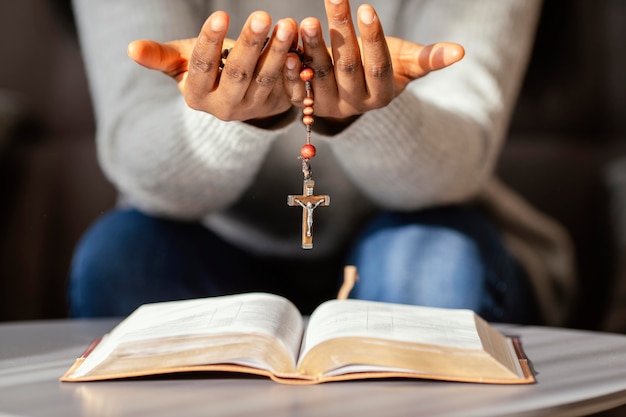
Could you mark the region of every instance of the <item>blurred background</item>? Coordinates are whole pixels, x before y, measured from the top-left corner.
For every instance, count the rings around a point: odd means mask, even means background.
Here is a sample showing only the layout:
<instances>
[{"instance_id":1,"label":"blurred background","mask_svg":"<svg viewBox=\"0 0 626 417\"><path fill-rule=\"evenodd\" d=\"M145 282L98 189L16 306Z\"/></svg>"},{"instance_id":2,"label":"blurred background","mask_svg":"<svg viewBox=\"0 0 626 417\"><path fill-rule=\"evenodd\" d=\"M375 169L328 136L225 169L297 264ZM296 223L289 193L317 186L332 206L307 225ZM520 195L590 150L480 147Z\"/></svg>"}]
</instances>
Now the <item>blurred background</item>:
<instances>
[{"instance_id":1,"label":"blurred background","mask_svg":"<svg viewBox=\"0 0 626 417\"><path fill-rule=\"evenodd\" d=\"M574 237L583 289L571 327L626 332L626 0L545 0L532 58L499 167L501 177L541 210L562 222ZM69 1L53 0L22 0L0 2L0 191L0 321L59 318L67 315L65 289L72 250L83 232L94 219L114 205L116 192L103 176L96 161L93 116Z\"/></svg>"}]
</instances>

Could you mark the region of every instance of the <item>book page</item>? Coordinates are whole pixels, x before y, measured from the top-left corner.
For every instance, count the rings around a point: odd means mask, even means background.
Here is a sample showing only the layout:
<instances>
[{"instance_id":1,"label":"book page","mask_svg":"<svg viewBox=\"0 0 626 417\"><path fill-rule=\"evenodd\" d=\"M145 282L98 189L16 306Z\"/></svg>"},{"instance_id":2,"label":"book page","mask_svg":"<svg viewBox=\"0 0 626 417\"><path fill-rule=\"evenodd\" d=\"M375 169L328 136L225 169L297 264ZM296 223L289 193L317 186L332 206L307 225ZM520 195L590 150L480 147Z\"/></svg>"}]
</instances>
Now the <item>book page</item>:
<instances>
[{"instance_id":1,"label":"book page","mask_svg":"<svg viewBox=\"0 0 626 417\"><path fill-rule=\"evenodd\" d=\"M183 351L191 347L186 344L165 344L162 349L158 343L150 343L151 349L145 349L139 342L152 342L160 339L183 338L191 336L236 336L242 334L251 334L275 338L295 361L301 340L303 327L301 314L295 306L285 298L270 294L254 293L227 296L147 304L140 307L109 333L91 353L73 375L79 377L84 375L104 360L120 345L137 346L136 352L125 348L125 355L136 354L139 358L143 355L171 353L176 349ZM245 358L241 358L241 364L252 364Z\"/></svg>"},{"instance_id":2,"label":"book page","mask_svg":"<svg viewBox=\"0 0 626 417\"><path fill-rule=\"evenodd\" d=\"M354 337L373 338L461 349L471 349L482 350L482 343L475 327L474 313L470 310L456 310L349 299L345 300L332 300L320 305L310 317L304 339L300 357L304 357L313 347L325 341L340 337Z\"/></svg>"}]
</instances>

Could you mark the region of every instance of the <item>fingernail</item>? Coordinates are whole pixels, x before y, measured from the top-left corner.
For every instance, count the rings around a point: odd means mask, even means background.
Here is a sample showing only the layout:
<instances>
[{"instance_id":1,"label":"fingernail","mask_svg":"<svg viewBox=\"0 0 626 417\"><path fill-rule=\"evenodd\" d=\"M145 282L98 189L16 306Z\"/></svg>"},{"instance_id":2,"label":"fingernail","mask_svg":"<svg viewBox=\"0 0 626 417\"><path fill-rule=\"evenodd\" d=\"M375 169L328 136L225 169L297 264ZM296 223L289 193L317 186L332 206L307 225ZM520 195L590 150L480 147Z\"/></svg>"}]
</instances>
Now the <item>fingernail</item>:
<instances>
[{"instance_id":1,"label":"fingernail","mask_svg":"<svg viewBox=\"0 0 626 417\"><path fill-rule=\"evenodd\" d=\"M210 24L211 30L216 31L222 31L226 29L226 21L218 16L212 16L211 19Z\"/></svg>"},{"instance_id":2,"label":"fingernail","mask_svg":"<svg viewBox=\"0 0 626 417\"><path fill-rule=\"evenodd\" d=\"M287 41L290 37L292 35L292 31L288 29L286 24L282 22L278 22L277 27L276 33L276 37L281 41Z\"/></svg>"},{"instance_id":3,"label":"fingernail","mask_svg":"<svg viewBox=\"0 0 626 417\"><path fill-rule=\"evenodd\" d=\"M298 64L298 59L292 56L288 56L286 60L286 65L289 70L291 70L295 69L297 64Z\"/></svg>"},{"instance_id":4,"label":"fingernail","mask_svg":"<svg viewBox=\"0 0 626 417\"><path fill-rule=\"evenodd\" d=\"M359 17L362 22L366 24L370 24L374 22L376 16L374 10L370 7L366 5L363 5L359 10Z\"/></svg>"},{"instance_id":5,"label":"fingernail","mask_svg":"<svg viewBox=\"0 0 626 417\"><path fill-rule=\"evenodd\" d=\"M317 34L317 26L315 25L311 22L305 20L305 21L302 22L301 27L303 31L307 36L312 37L316 36Z\"/></svg>"},{"instance_id":6,"label":"fingernail","mask_svg":"<svg viewBox=\"0 0 626 417\"><path fill-rule=\"evenodd\" d=\"M266 19L258 15L256 15L252 17L250 28L251 26L252 31L258 34L260 34L266 31L268 27L268 24Z\"/></svg>"},{"instance_id":7,"label":"fingernail","mask_svg":"<svg viewBox=\"0 0 626 417\"><path fill-rule=\"evenodd\" d=\"M331 3L338 5L342 3L344 1L342 0L330 0Z\"/></svg>"},{"instance_id":8,"label":"fingernail","mask_svg":"<svg viewBox=\"0 0 626 417\"><path fill-rule=\"evenodd\" d=\"M444 64L448 65L452 64L462 59L464 55L464 50L462 47L454 45L456 46L448 47L444 48L443 55Z\"/></svg>"}]
</instances>

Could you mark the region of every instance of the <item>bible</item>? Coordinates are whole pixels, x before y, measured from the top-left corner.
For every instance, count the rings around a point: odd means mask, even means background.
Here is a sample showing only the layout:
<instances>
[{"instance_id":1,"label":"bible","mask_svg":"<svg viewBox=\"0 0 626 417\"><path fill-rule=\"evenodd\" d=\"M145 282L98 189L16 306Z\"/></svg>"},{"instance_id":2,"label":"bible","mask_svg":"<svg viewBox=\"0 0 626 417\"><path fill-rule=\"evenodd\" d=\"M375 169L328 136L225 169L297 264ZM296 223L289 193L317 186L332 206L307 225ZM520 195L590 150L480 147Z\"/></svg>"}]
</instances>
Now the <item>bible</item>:
<instances>
[{"instance_id":1,"label":"bible","mask_svg":"<svg viewBox=\"0 0 626 417\"><path fill-rule=\"evenodd\" d=\"M223 371L262 375L280 383L305 384L357 379L398 377L499 384L518 384L531 383L535 380L518 339L504 335L472 311L397 304L350 299L325 301L307 319L303 318L296 306L284 297L267 293L246 293L208 298L146 304L141 306L90 347L59 380L66 382L92 381L195 371Z\"/></svg>"}]
</instances>

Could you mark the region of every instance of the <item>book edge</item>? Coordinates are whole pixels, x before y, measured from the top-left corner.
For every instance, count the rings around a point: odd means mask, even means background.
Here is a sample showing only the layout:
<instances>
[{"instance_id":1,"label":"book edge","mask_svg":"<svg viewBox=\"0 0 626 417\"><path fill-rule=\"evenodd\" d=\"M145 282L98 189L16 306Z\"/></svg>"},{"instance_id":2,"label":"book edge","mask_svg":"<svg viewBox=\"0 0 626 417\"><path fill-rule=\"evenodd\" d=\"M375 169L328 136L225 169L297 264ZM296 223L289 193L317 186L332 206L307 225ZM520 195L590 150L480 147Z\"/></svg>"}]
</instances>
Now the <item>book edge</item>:
<instances>
[{"instance_id":1,"label":"book edge","mask_svg":"<svg viewBox=\"0 0 626 417\"><path fill-rule=\"evenodd\" d=\"M79 357L65 374L59 380L63 382L84 382L132 378L136 377L160 375L189 372L205 372L216 371L242 373L263 376L281 384L298 385L309 385L322 383L355 380L396 378L429 380L506 385L532 384L537 382L521 343L519 337L506 337L512 342L524 375L522 379L497 379L470 377L457 377L444 375L389 371L361 372L315 378L310 378L304 375L296 374L275 374L266 370L242 365L228 364L220 364L189 366L146 370L144 371L72 378L72 373L85 359L89 352L89 347L86 353ZM98 340L93 342L90 346L97 344Z\"/></svg>"}]
</instances>

